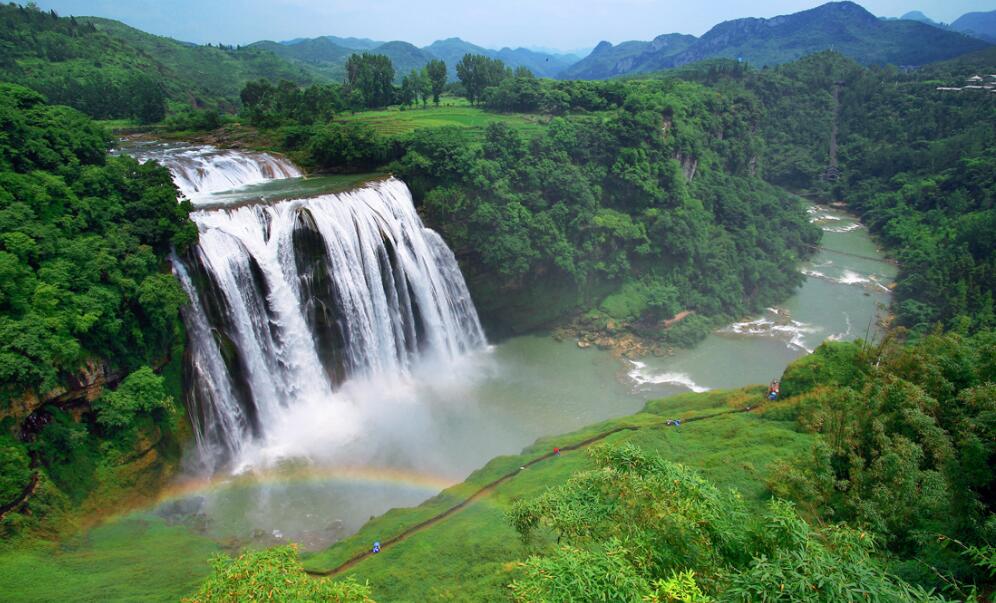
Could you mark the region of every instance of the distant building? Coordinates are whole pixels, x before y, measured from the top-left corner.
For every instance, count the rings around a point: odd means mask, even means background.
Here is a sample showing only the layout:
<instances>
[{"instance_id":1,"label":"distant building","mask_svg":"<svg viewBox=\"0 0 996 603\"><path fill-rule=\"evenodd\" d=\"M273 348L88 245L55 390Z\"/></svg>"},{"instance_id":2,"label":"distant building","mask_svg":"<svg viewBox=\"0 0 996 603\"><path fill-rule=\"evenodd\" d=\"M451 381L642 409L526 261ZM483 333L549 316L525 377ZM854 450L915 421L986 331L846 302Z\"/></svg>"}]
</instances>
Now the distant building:
<instances>
[{"instance_id":1,"label":"distant building","mask_svg":"<svg viewBox=\"0 0 996 603\"><path fill-rule=\"evenodd\" d=\"M966 79L966 81L971 82L979 82L983 81L983 77L976 75Z\"/></svg>"},{"instance_id":2,"label":"distant building","mask_svg":"<svg viewBox=\"0 0 996 603\"><path fill-rule=\"evenodd\" d=\"M939 91L960 91L963 89L959 87L937 87L936 90Z\"/></svg>"}]
</instances>

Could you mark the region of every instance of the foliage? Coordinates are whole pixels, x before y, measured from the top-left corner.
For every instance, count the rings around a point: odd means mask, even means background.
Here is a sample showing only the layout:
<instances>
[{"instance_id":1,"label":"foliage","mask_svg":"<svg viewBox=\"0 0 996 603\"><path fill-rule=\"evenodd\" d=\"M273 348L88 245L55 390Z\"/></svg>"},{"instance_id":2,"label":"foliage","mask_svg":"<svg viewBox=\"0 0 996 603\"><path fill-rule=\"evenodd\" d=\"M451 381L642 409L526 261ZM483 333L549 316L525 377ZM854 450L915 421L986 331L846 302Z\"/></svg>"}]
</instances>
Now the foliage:
<instances>
[{"instance_id":1,"label":"foliage","mask_svg":"<svg viewBox=\"0 0 996 603\"><path fill-rule=\"evenodd\" d=\"M438 106L440 103L440 97L445 87L448 77L446 64L442 61L438 60L433 60L426 65L425 69L429 82L430 91L432 95L434 104Z\"/></svg>"},{"instance_id":2,"label":"foliage","mask_svg":"<svg viewBox=\"0 0 996 603\"><path fill-rule=\"evenodd\" d=\"M164 257L172 246L183 247L192 241L197 231L187 219L190 205L177 202L177 193L167 170L153 163L142 165L127 157L107 157L107 134L75 110L44 104L40 96L22 87L0 85L0 120L5 126L0 142L0 382L8 395L30 387L46 391L60 383L60 374L75 372L86 358L96 356L129 370L164 354L174 335L177 308L185 298L173 277L162 275Z\"/></svg>"},{"instance_id":3,"label":"foliage","mask_svg":"<svg viewBox=\"0 0 996 603\"><path fill-rule=\"evenodd\" d=\"M363 53L351 55L346 61L346 88L344 92L351 107L355 109L383 107L392 103L394 99L394 89L392 83L394 79L394 68L390 59L386 56L377 54Z\"/></svg>"},{"instance_id":4,"label":"foliage","mask_svg":"<svg viewBox=\"0 0 996 603\"><path fill-rule=\"evenodd\" d=\"M869 537L842 526L815 529L799 517L791 505L777 500L752 511L737 493L722 493L692 470L648 454L633 446L597 446L590 451L597 468L576 474L565 484L551 489L536 499L517 501L509 512L509 519L524 537L540 527L555 532L561 547L554 555L530 558L511 587L518 601L600 600L611 601L656 600L707 600L710 596L723 601L786 600L832 601L861 599L918 601L938 599L890 574L872 555L874 546Z\"/></svg>"},{"instance_id":5,"label":"foliage","mask_svg":"<svg viewBox=\"0 0 996 603\"><path fill-rule=\"evenodd\" d=\"M501 60L478 54L465 54L457 64L455 68L458 77L465 90L467 98L473 103L479 101L487 88L496 86L504 79L511 76L511 71Z\"/></svg>"},{"instance_id":6,"label":"foliage","mask_svg":"<svg viewBox=\"0 0 996 603\"><path fill-rule=\"evenodd\" d=\"M308 149L310 156L317 165L325 169L334 168L340 169L349 168L360 170L380 165L386 157L386 144L368 125L358 122L333 122L316 129L310 139Z\"/></svg>"},{"instance_id":7,"label":"foliage","mask_svg":"<svg viewBox=\"0 0 996 603\"><path fill-rule=\"evenodd\" d=\"M170 131L211 131L216 129L221 126L222 121L222 117L219 111L206 109L204 110L187 110L174 113L164 120L162 125L165 130Z\"/></svg>"},{"instance_id":8,"label":"foliage","mask_svg":"<svg viewBox=\"0 0 996 603\"><path fill-rule=\"evenodd\" d=\"M31 475L30 460L24 445L5 433L0 433L0 507L16 500L22 493L24 489L29 483Z\"/></svg>"},{"instance_id":9,"label":"foliage","mask_svg":"<svg viewBox=\"0 0 996 603\"><path fill-rule=\"evenodd\" d=\"M106 428L117 429L132 425L138 413L151 413L158 410L174 410L173 401L166 391L163 377L157 375L148 367L141 367L127 376L115 390L105 392L93 405L97 415L97 422Z\"/></svg>"},{"instance_id":10,"label":"foliage","mask_svg":"<svg viewBox=\"0 0 996 603\"><path fill-rule=\"evenodd\" d=\"M371 602L369 586L349 581L334 581L327 579L314 579L305 574L298 558L296 546L292 545L259 551L247 551L235 559L223 554L212 559L212 572L194 597L184 600L193 603L252 601L325 601L338 603Z\"/></svg>"},{"instance_id":11,"label":"foliage","mask_svg":"<svg viewBox=\"0 0 996 603\"><path fill-rule=\"evenodd\" d=\"M180 107L233 109L236 105L239 91L245 82L263 77L270 79L289 79L301 85L321 76L290 64L270 52L254 48L239 48L190 45L139 31L115 21L96 18L60 18L55 14L13 4L0 5L0 79L19 83L41 92L51 103L70 105L97 119L130 118L149 123L162 120L170 103Z\"/></svg>"},{"instance_id":12,"label":"foliage","mask_svg":"<svg viewBox=\"0 0 996 603\"><path fill-rule=\"evenodd\" d=\"M780 299L798 285L800 278L793 264L818 237L818 232L805 221L800 205L751 176L751 160L761 149L749 132L760 108L737 98L714 97L699 86L674 82L662 84L638 82L620 89L617 84L580 87L565 103L585 103L592 108L623 105L600 116L553 119L548 126L530 139L500 123L489 124L480 147L452 130L420 131L405 140L403 157L392 167L422 200L426 222L441 231L462 262L472 287L478 287L477 273L496 279L505 294L555 281L584 301L608 283L617 288L627 282L653 284L635 307L650 320L669 317L677 309L694 310L707 316L739 315ZM485 299L478 302L486 316L502 313ZM701 320L682 328L701 335ZM719 129L723 136L705 135Z\"/></svg>"},{"instance_id":13,"label":"foliage","mask_svg":"<svg viewBox=\"0 0 996 603\"><path fill-rule=\"evenodd\" d=\"M820 518L846 522L876 535L902 562L903 572L919 582L937 586L937 570L954 577L953 581L983 579L954 551L944 548L943 542L955 539L977 547L993 539L992 527L994 474L996 463L996 393L992 360L996 344L992 331L968 338L953 334L933 334L907 346L890 339L878 348L862 352L857 344L825 344L812 356L790 365L783 379L783 393L799 396L795 404L800 427L822 436L811 452L779 468L771 481L774 493L797 500L806 512Z\"/></svg>"},{"instance_id":14,"label":"foliage","mask_svg":"<svg viewBox=\"0 0 996 603\"><path fill-rule=\"evenodd\" d=\"M721 92L757 98L767 109L759 122L766 142L762 167L765 177L778 185L810 189L846 202L894 253L900 264L894 306L899 324L926 333L938 321L949 329L985 330L994 327L993 292L996 288L996 246L993 241L996 188L996 107L986 90L943 91L937 87L961 86L965 78L975 73L987 73L996 53L991 49L962 58L905 72L890 66L864 68L833 52L823 52L775 69L753 71L731 62L718 62L683 70L673 76L698 80ZM823 180L828 164L828 142L837 114L840 181ZM839 85L839 109L834 103L834 89Z\"/></svg>"},{"instance_id":15,"label":"foliage","mask_svg":"<svg viewBox=\"0 0 996 603\"><path fill-rule=\"evenodd\" d=\"M342 86L331 84L315 84L305 88L300 88L291 81L282 80L276 86L265 79L247 83L240 94L244 113L252 124L261 127L274 127L288 122L300 124L324 123L331 119L335 114L346 110L347 106L346 96Z\"/></svg>"}]
</instances>

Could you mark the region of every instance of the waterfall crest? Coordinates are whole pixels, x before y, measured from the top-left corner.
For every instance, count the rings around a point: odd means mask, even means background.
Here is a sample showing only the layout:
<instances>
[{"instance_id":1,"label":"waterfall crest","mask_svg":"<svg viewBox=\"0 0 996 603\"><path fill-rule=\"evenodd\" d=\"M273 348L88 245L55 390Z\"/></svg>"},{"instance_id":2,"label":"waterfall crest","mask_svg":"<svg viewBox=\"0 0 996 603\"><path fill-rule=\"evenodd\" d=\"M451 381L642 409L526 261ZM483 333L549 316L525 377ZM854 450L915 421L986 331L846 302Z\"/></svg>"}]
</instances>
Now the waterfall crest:
<instances>
[{"instance_id":1,"label":"waterfall crest","mask_svg":"<svg viewBox=\"0 0 996 603\"><path fill-rule=\"evenodd\" d=\"M190 342L188 353L188 401L198 444L205 457L236 462L248 441L270 443L283 416L299 404L336 406L347 417L355 400L345 401L338 391L350 380L391 378L409 373L417 363L430 359L443 365L486 345L485 337L457 262L441 237L421 223L406 185L392 178L355 191L261 205L197 211L190 215L199 228L199 243L182 258L174 258L175 271L192 301L184 316Z\"/></svg>"},{"instance_id":2,"label":"waterfall crest","mask_svg":"<svg viewBox=\"0 0 996 603\"><path fill-rule=\"evenodd\" d=\"M155 160L169 169L177 186L186 198L195 199L216 193L235 189L272 180L304 176L293 163L282 157L268 153L240 151L203 146L193 146L184 144L138 143L131 145L127 152L141 162Z\"/></svg>"}]
</instances>

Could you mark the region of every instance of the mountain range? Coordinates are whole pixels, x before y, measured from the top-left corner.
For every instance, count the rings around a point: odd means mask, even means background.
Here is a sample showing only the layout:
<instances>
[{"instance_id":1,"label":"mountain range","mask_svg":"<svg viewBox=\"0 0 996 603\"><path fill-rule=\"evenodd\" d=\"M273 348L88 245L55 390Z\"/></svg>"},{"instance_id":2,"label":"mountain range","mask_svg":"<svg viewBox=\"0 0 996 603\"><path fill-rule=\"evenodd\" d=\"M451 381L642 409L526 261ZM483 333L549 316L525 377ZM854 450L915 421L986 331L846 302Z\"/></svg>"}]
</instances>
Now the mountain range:
<instances>
[{"instance_id":1,"label":"mountain range","mask_svg":"<svg viewBox=\"0 0 996 603\"><path fill-rule=\"evenodd\" d=\"M920 11L911 11L903 15L898 19L914 20L940 28L963 33L996 44L996 10L987 12L971 12L963 15L950 24L943 23L935 21Z\"/></svg>"},{"instance_id":2,"label":"mountain range","mask_svg":"<svg viewBox=\"0 0 996 603\"><path fill-rule=\"evenodd\" d=\"M863 64L920 65L957 56L987 47L990 42L915 19L881 20L852 1L828 3L806 11L770 18L745 18L720 23L699 38L677 34L661 35L651 42L625 42L615 46L607 42L600 43L591 54L566 70L561 77L596 79L658 71L712 58L738 59L760 66L784 63L821 50L833 49ZM971 23L985 23L985 16L996 17L994 11L972 19Z\"/></svg>"},{"instance_id":3,"label":"mountain range","mask_svg":"<svg viewBox=\"0 0 996 603\"><path fill-rule=\"evenodd\" d=\"M451 80L456 78L455 65L468 52L500 59L512 67L525 67L540 77L567 79L602 79L661 71L712 58L740 59L758 67L788 62L811 53L832 49L863 64L921 65L991 47L996 38L996 11L966 14L950 25L937 24L920 12L909 13L900 19L879 19L853 2L831 2L806 11L772 18L748 18L722 22L700 37L677 33L663 34L649 41L601 42L584 58L524 48L488 49L455 37L436 41L421 48L404 41L380 41L363 38L327 36L280 41L262 41L240 47L196 45L146 33L117 21L89 17L63 18L11 4L0 4L0 58L0 78L29 85L55 101L74 105L100 116L114 116L113 107L91 108L114 103L100 97L99 90L115 86L120 94L144 78L154 77L173 106L215 106L230 109L238 106L240 89L252 79L288 80L301 85L316 82L344 80L347 57L360 51L388 55L398 78L436 58L446 62ZM79 82L85 83L89 101L80 100Z\"/></svg>"},{"instance_id":4,"label":"mountain range","mask_svg":"<svg viewBox=\"0 0 996 603\"><path fill-rule=\"evenodd\" d=\"M403 41L381 42L363 38L344 38L332 36L324 36L317 38L302 38L281 42L263 41L250 44L250 48L265 49L303 68L315 70L332 79L341 80L345 74L345 63L349 55L358 52L368 52L386 55L393 61L398 79L413 69L421 68L433 59L443 60L448 66L450 80L456 79L455 64L466 54L479 54L499 59L511 67L526 67L537 76L554 78L558 77L570 66L580 59L576 56L540 52L524 48L505 48L494 50L475 45L455 37L436 41L422 49Z\"/></svg>"}]
</instances>

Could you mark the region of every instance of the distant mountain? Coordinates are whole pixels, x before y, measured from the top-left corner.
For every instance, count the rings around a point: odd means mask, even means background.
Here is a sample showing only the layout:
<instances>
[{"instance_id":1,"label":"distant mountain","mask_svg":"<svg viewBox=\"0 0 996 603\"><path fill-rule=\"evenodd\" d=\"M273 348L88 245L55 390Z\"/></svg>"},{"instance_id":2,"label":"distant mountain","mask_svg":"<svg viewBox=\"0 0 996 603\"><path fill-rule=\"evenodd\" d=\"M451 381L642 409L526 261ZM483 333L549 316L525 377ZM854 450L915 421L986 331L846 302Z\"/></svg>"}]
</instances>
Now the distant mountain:
<instances>
[{"instance_id":1,"label":"distant mountain","mask_svg":"<svg viewBox=\"0 0 996 603\"><path fill-rule=\"evenodd\" d=\"M651 43L632 42L615 47L603 42L586 58L566 71L563 77L588 77L597 79L671 68L711 58L727 58L747 61L758 66L785 63L814 52L831 49L864 64L920 65L957 56L985 48L986 42L961 34L912 20L880 20L857 4L846 1L828 3L810 10L772 18L745 18L720 23L685 48L680 48L685 41L667 37L670 42L655 50Z\"/></svg>"},{"instance_id":2,"label":"distant mountain","mask_svg":"<svg viewBox=\"0 0 996 603\"><path fill-rule=\"evenodd\" d=\"M650 42L638 41L623 42L615 46L606 41L601 41L588 56L566 69L561 75L561 79L604 79L619 75L627 74L632 72L636 59L650 47Z\"/></svg>"},{"instance_id":3,"label":"distant mountain","mask_svg":"<svg viewBox=\"0 0 996 603\"><path fill-rule=\"evenodd\" d=\"M257 48L271 52L301 67L320 74L323 78L341 82L345 76L345 65L349 56L361 52L369 52L388 56L395 68L396 81L415 68L421 68L435 57L407 42L399 41L380 43L370 48L364 49L349 48L336 43L336 41L357 44L357 38L338 38L331 35L317 38L307 38L279 43L270 41L252 43L248 48Z\"/></svg>"},{"instance_id":4,"label":"distant mountain","mask_svg":"<svg viewBox=\"0 0 996 603\"><path fill-rule=\"evenodd\" d=\"M389 56L394 66L398 80L413 69L419 69L423 67L430 61L436 58L433 54L417 47L407 42L399 41L390 41L365 52L367 52Z\"/></svg>"},{"instance_id":5,"label":"distant mountain","mask_svg":"<svg viewBox=\"0 0 996 603\"><path fill-rule=\"evenodd\" d=\"M79 33L69 43L79 48L78 55L69 60L53 60L49 54L44 69L36 72L50 80L57 80L60 73L74 74L106 72L111 81L121 77L119 69L140 71L151 74L161 81L169 97L177 101L194 105L219 105L230 108L238 105L241 89L247 81L263 78L277 80L284 79L305 85L323 78L317 71L296 65L265 49L244 47L238 48L195 45L147 33L114 20L94 17L76 17L75 21L81 24L92 24L99 35ZM60 99L54 89L44 89L53 101L74 105L73 99ZM117 49L112 55L107 38L114 41Z\"/></svg>"},{"instance_id":6,"label":"distant mountain","mask_svg":"<svg viewBox=\"0 0 996 603\"><path fill-rule=\"evenodd\" d=\"M898 19L916 21L928 24L928 25L939 26L943 27L944 25L929 18L922 11L910 11L898 18Z\"/></svg>"},{"instance_id":7,"label":"distant mountain","mask_svg":"<svg viewBox=\"0 0 996 603\"><path fill-rule=\"evenodd\" d=\"M257 48L269 51L290 61L320 72L326 78L337 81L341 81L345 75L345 62L348 56L357 51L335 44L328 36L310 39L303 39L292 42L286 42L278 43L270 41L262 41L251 44L248 48Z\"/></svg>"},{"instance_id":8,"label":"distant mountain","mask_svg":"<svg viewBox=\"0 0 996 603\"><path fill-rule=\"evenodd\" d=\"M377 41L366 38L324 36L325 39L334 44L341 47L354 50L371 50L384 44L382 41Z\"/></svg>"},{"instance_id":9,"label":"distant mountain","mask_svg":"<svg viewBox=\"0 0 996 603\"><path fill-rule=\"evenodd\" d=\"M512 68L523 66L529 69L536 75L540 77L558 77L561 72L576 61L576 57L544 53L524 48L511 49L507 47L497 51L479 46L455 37L436 41L422 49L447 63L450 80L456 80L455 66L465 54L477 54L500 59Z\"/></svg>"},{"instance_id":10,"label":"distant mountain","mask_svg":"<svg viewBox=\"0 0 996 603\"><path fill-rule=\"evenodd\" d=\"M451 80L456 80L455 66L465 54L480 54L485 56L494 57L496 52L490 49L484 48L465 41L457 37L453 37L441 40L438 40L422 49L430 53L447 64L449 76Z\"/></svg>"},{"instance_id":11,"label":"distant mountain","mask_svg":"<svg viewBox=\"0 0 996 603\"><path fill-rule=\"evenodd\" d=\"M975 12L967 13L951 23L950 28L957 31L983 39L992 43L996 43L996 10L987 12Z\"/></svg>"},{"instance_id":12,"label":"distant mountain","mask_svg":"<svg viewBox=\"0 0 996 603\"><path fill-rule=\"evenodd\" d=\"M524 48L511 49L506 47L496 52L496 57L513 68L521 66L528 68L533 74L539 77L555 78L578 60L575 56L554 55L537 52Z\"/></svg>"}]
</instances>

